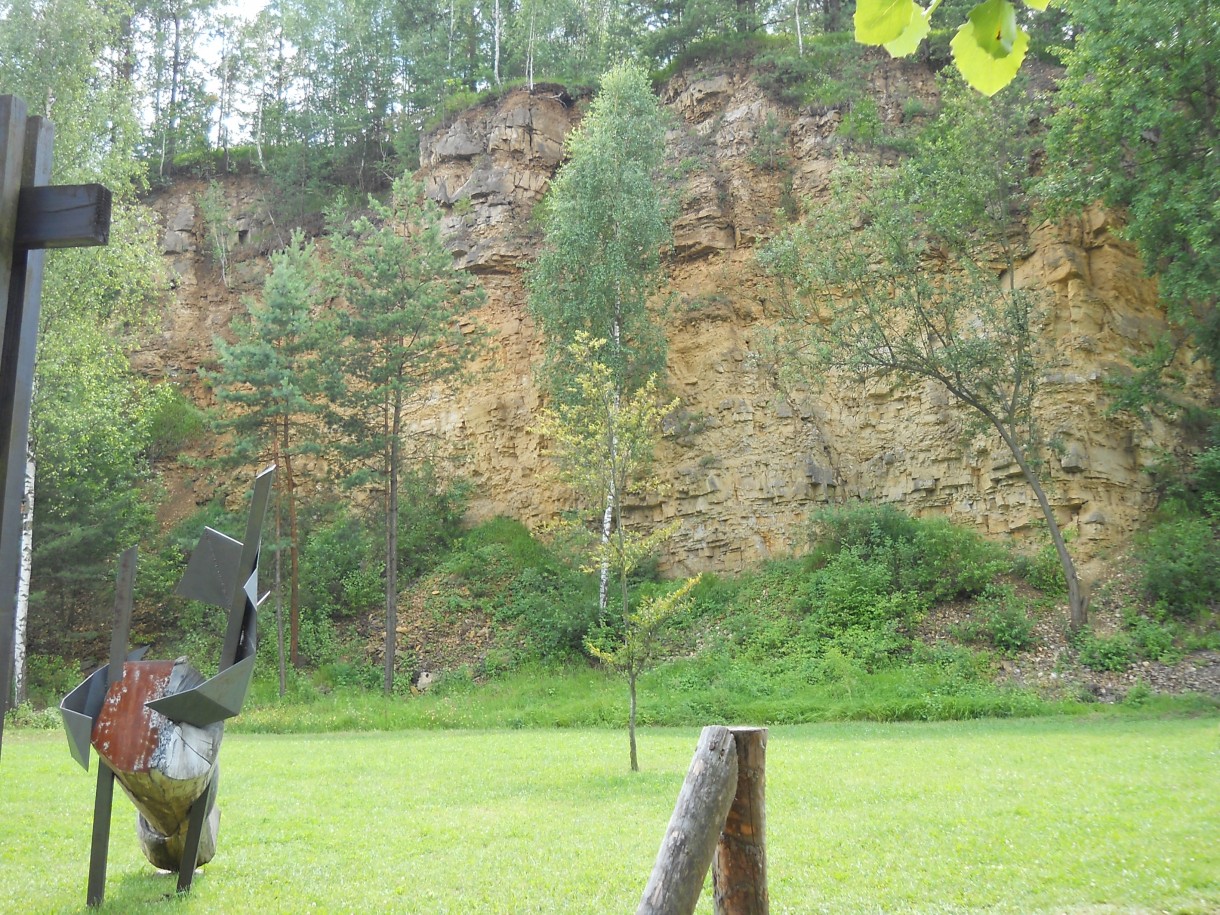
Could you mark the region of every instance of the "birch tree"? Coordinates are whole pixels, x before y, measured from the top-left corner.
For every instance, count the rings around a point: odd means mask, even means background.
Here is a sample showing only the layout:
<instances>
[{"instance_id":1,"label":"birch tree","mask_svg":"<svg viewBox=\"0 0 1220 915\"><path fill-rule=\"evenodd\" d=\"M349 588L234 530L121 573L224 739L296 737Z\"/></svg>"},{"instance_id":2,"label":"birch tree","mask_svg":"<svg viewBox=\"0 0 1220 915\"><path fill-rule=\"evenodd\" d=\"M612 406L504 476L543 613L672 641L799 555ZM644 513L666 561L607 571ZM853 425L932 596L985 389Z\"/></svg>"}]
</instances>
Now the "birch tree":
<instances>
[{"instance_id":1,"label":"birch tree","mask_svg":"<svg viewBox=\"0 0 1220 915\"><path fill-rule=\"evenodd\" d=\"M664 369L666 352L665 332L650 312L647 301L658 285L661 247L671 238L657 173L663 156L664 127L661 112L643 71L624 65L608 72L586 118L568 138L569 160L553 183L545 205L546 248L529 273L530 309L541 327L546 347L543 380L553 396L562 399L567 391L562 381L574 371L571 346L579 334L606 342L599 356L608 371L614 397L619 401L634 394L651 377ZM602 495L602 540L607 543L622 493L611 476ZM600 607L607 608L610 568L602 564Z\"/></svg>"}]
</instances>

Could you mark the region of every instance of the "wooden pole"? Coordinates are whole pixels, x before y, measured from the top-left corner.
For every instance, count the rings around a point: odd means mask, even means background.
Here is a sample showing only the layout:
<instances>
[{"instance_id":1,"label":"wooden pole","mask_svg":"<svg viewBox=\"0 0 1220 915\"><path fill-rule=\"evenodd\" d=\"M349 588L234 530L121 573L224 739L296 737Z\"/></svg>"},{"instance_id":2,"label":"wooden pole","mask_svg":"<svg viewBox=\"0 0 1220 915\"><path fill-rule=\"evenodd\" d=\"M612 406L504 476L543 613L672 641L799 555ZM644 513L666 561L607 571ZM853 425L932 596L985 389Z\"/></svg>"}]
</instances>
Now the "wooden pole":
<instances>
[{"instance_id":1,"label":"wooden pole","mask_svg":"<svg viewBox=\"0 0 1220 915\"><path fill-rule=\"evenodd\" d=\"M733 800L738 781L738 758L731 730L722 726L710 726L703 729L636 915L689 915L693 913L723 825Z\"/></svg>"},{"instance_id":2,"label":"wooden pole","mask_svg":"<svg viewBox=\"0 0 1220 915\"><path fill-rule=\"evenodd\" d=\"M717 846L712 866L714 899L714 912L718 915L768 915L769 903L766 874L765 835L765 764L767 728L731 728L738 762L736 793Z\"/></svg>"}]
</instances>

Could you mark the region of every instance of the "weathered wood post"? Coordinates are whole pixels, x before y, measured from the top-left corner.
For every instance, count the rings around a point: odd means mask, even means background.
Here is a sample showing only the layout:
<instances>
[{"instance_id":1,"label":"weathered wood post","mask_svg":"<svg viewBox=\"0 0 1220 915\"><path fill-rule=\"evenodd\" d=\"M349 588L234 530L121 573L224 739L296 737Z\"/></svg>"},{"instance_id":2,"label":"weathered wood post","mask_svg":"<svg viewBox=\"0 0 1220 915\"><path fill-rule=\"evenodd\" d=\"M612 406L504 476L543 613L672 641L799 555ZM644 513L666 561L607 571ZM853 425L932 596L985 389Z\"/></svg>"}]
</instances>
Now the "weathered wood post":
<instances>
[{"instance_id":1,"label":"weathered wood post","mask_svg":"<svg viewBox=\"0 0 1220 915\"><path fill-rule=\"evenodd\" d=\"M723 828L713 861L714 912L718 915L768 915L769 903L766 875L765 832L765 767L767 728L731 728L738 761L736 793Z\"/></svg>"},{"instance_id":2,"label":"weathered wood post","mask_svg":"<svg viewBox=\"0 0 1220 915\"><path fill-rule=\"evenodd\" d=\"M726 726L707 726L703 730L660 848L636 915L690 915L694 910L722 828L736 792L738 780L738 759L733 735Z\"/></svg>"}]
</instances>

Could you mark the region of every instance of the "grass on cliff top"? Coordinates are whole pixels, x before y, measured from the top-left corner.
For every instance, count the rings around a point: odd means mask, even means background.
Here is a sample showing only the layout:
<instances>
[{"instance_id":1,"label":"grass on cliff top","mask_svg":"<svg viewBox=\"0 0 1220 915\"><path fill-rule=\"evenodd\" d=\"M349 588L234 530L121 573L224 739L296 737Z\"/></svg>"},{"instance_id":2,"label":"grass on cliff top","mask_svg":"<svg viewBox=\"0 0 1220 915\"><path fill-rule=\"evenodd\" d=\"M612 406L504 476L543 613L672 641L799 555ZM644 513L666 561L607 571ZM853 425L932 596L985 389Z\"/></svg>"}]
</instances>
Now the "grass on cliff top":
<instances>
[{"instance_id":1,"label":"grass on cliff top","mask_svg":"<svg viewBox=\"0 0 1220 915\"><path fill-rule=\"evenodd\" d=\"M918 724L840 724L774 728L769 737L767 777L768 870L773 913L952 912L1215 912L1220 906L1220 783L1215 779L1219 737L1215 719L1147 720L1092 717ZM624 735L609 731L444 731L300 736L228 735L223 752L218 856L197 876L190 899L172 899L173 877L156 873L137 851L131 805L120 792L116 804L104 911L280 912L575 913L631 911L637 904L697 739L697 729L645 729L641 735L642 774L628 773ZM60 734L19 731L6 734L0 782L0 910L8 912L83 912L94 777L72 763ZM698 911L712 910L706 889Z\"/></svg>"}]
</instances>

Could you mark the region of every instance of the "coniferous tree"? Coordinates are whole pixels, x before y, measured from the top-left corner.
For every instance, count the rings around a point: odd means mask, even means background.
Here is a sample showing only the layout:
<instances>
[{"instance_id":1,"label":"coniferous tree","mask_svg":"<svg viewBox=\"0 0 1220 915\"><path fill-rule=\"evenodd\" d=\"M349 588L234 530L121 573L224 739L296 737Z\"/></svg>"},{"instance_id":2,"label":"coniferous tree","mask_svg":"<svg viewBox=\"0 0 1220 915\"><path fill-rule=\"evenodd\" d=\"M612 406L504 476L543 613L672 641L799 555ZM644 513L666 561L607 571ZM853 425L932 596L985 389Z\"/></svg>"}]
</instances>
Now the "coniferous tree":
<instances>
[{"instance_id":1,"label":"coniferous tree","mask_svg":"<svg viewBox=\"0 0 1220 915\"><path fill-rule=\"evenodd\" d=\"M247 315L232 324L235 342L216 341L219 370L205 374L226 410L219 428L233 433L229 461L244 465L274 462L281 468L275 483L287 504L289 563L289 661L299 666L300 605L299 574L298 483L293 458L317 450L316 419L318 412L318 345L326 338L327 320L317 312L324 300L315 247L297 231L288 247L272 257L272 271L265 280L262 302L247 301Z\"/></svg>"},{"instance_id":2,"label":"coniferous tree","mask_svg":"<svg viewBox=\"0 0 1220 915\"><path fill-rule=\"evenodd\" d=\"M337 454L349 485L370 487L384 499L386 636L384 690L392 692L396 644L396 607L398 594L400 489L409 454L403 439L405 418L431 395L442 395L476 353L479 335L470 314L482 301L482 291L455 267L440 238L439 213L412 179L403 176L394 183L390 206L369 198L369 214L337 230L333 244L337 273L337 289L347 306L338 312L337 341L328 349L335 373L329 393L335 406L328 419L337 436Z\"/></svg>"}]
</instances>

